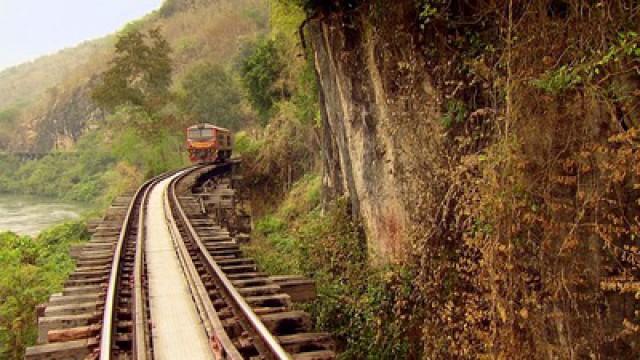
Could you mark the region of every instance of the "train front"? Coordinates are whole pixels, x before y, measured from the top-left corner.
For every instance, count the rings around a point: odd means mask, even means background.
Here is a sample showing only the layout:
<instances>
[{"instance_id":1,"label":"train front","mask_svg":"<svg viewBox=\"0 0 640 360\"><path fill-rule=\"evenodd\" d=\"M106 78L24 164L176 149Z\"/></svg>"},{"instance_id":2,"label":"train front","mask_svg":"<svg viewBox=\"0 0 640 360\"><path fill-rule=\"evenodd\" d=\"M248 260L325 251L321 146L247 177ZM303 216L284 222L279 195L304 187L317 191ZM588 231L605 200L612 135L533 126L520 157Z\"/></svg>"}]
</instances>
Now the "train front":
<instances>
[{"instance_id":1,"label":"train front","mask_svg":"<svg viewBox=\"0 0 640 360\"><path fill-rule=\"evenodd\" d=\"M215 129L213 126L206 124L200 124L187 128L187 143L190 161L193 163L206 163L215 161L217 153L216 144Z\"/></svg>"}]
</instances>

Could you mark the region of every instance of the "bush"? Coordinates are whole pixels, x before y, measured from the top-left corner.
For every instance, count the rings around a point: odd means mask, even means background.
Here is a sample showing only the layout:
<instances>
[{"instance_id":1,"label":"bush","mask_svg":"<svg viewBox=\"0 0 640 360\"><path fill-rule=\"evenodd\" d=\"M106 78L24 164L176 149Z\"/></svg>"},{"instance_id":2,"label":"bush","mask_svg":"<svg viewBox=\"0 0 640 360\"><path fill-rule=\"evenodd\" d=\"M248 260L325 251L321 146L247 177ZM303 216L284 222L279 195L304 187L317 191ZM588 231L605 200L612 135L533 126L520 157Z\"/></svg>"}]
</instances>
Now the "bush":
<instances>
[{"instance_id":1,"label":"bush","mask_svg":"<svg viewBox=\"0 0 640 360\"><path fill-rule=\"evenodd\" d=\"M190 70L182 81L183 92L179 98L179 105L183 113L198 122L209 122L227 128L236 129L240 127L242 118L240 108L241 96L233 79L221 65L207 64L201 64Z\"/></svg>"},{"instance_id":2,"label":"bush","mask_svg":"<svg viewBox=\"0 0 640 360\"><path fill-rule=\"evenodd\" d=\"M576 69L573 69L565 65L564 65L556 70L551 71L545 74L539 79L532 80L532 85L552 95L558 95L574 87L582 82L582 78Z\"/></svg>"},{"instance_id":3,"label":"bush","mask_svg":"<svg viewBox=\"0 0 640 360\"><path fill-rule=\"evenodd\" d=\"M252 191L258 193L262 198L266 198L264 192L268 190L271 196L280 199L292 185L306 173L312 170L316 160L315 156L317 144L313 133L313 129L297 120L295 116L295 106L289 102L280 102L277 115L272 118L270 123L264 130L263 134L258 142L260 151L248 154L243 158L246 178L251 180Z\"/></svg>"},{"instance_id":4,"label":"bush","mask_svg":"<svg viewBox=\"0 0 640 360\"><path fill-rule=\"evenodd\" d=\"M255 227L255 231L261 235L266 236L281 232L287 227L284 222L277 218L272 216L267 216L256 223Z\"/></svg>"},{"instance_id":5,"label":"bush","mask_svg":"<svg viewBox=\"0 0 640 360\"><path fill-rule=\"evenodd\" d=\"M400 312L419 316L419 309L406 310L411 305L412 282L416 274L408 268L393 266L376 268L369 265L367 249L362 232L357 224L351 221L346 202L342 201L332 205L324 216L318 209L301 212L289 212L283 209L289 201L296 199L306 203L302 208L317 204L316 191L319 180L318 176L306 176L294 186L292 192L278 210L278 214L287 213L289 218L287 223L275 215L266 216L256 223L252 243L245 247L245 251L255 258L261 270L274 274L297 274L309 276L315 280L318 296L316 300L302 306L311 313L317 327L332 333L339 343L342 359L391 359L417 357L421 349L411 346L411 332L415 330L406 315L397 316Z\"/></svg>"},{"instance_id":6,"label":"bush","mask_svg":"<svg viewBox=\"0 0 640 360\"><path fill-rule=\"evenodd\" d=\"M265 122L271 116L274 105L278 100L282 99L286 89L278 88L277 83L284 68L284 62L281 56L274 40L268 39L262 39L255 43L247 52L247 57L241 60L240 71L243 83L248 93L248 99Z\"/></svg>"},{"instance_id":7,"label":"bush","mask_svg":"<svg viewBox=\"0 0 640 360\"><path fill-rule=\"evenodd\" d=\"M157 129L152 137L147 137L140 133L135 129L127 127L123 127L113 133L112 147L112 151L116 158L137 168L147 178L154 176L166 171L184 166L187 162L186 153L184 149L184 134L179 135L167 129ZM125 122L129 115L125 109L121 109L124 110L114 115L114 117L123 117L114 122Z\"/></svg>"},{"instance_id":8,"label":"bush","mask_svg":"<svg viewBox=\"0 0 640 360\"><path fill-rule=\"evenodd\" d=\"M89 239L90 235L85 223L80 222L66 222L68 223L61 224L48 229L42 232L38 235L37 240L48 245L70 244L76 242L81 242Z\"/></svg>"},{"instance_id":9,"label":"bush","mask_svg":"<svg viewBox=\"0 0 640 360\"><path fill-rule=\"evenodd\" d=\"M322 182L320 176L313 174L307 174L295 183L278 210L278 215L285 220L291 220L307 213L314 209L320 204L321 196Z\"/></svg>"},{"instance_id":10,"label":"bush","mask_svg":"<svg viewBox=\"0 0 640 360\"><path fill-rule=\"evenodd\" d=\"M258 153L263 143L251 137L244 131L239 131L241 132L236 133L234 139L234 152L242 155L257 156Z\"/></svg>"},{"instance_id":11,"label":"bush","mask_svg":"<svg viewBox=\"0 0 640 360\"><path fill-rule=\"evenodd\" d=\"M463 101L457 100L449 100L447 103L446 112L442 119L442 123L445 128L450 128L456 124L459 124L464 122L468 115L468 110L466 105Z\"/></svg>"},{"instance_id":12,"label":"bush","mask_svg":"<svg viewBox=\"0 0 640 360\"><path fill-rule=\"evenodd\" d=\"M85 224L77 222L72 222L56 226L42 233L35 239L30 237L17 235L13 233L0 233L0 262L2 266L0 273L0 358L7 358L18 359L23 357L26 346L34 344L37 336L35 307L46 300L53 293L60 290L64 281L75 266L68 252L70 244L87 240L89 236Z\"/></svg>"}]
</instances>

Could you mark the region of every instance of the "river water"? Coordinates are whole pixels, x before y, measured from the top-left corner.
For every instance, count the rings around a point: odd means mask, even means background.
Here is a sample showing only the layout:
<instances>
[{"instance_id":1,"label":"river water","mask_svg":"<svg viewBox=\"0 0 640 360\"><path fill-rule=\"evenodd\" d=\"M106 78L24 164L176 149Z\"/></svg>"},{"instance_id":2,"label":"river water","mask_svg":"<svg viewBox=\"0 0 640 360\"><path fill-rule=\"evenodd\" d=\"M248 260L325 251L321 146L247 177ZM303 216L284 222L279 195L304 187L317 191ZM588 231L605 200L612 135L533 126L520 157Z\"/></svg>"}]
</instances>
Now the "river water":
<instances>
[{"instance_id":1,"label":"river water","mask_svg":"<svg viewBox=\"0 0 640 360\"><path fill-rule=\"evenodd\" d=\"M83 212L87 210L86 206L77 203L65 202L61 200L48 198L20 195L14 195L0 194L0 232L7 231L11 231L23 235L30 235L34 236L43 230L53 225L67 221L80 218Z\"/></svg>"}]
</instances>

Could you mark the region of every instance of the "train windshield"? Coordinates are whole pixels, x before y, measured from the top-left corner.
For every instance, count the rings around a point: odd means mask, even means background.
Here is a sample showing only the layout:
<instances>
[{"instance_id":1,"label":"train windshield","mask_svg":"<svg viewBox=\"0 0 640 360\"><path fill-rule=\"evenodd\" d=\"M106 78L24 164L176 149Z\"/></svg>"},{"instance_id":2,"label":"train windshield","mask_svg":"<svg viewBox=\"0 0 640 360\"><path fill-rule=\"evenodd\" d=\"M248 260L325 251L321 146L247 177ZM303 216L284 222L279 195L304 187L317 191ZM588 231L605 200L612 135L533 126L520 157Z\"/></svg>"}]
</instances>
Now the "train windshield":
<instances>
[{"instance_id":1,"label":"train windshield","mask_svg":"<svg viewBox=\"0 0 640 360\"><path fill-rule=\"evenodd\" d=\"M188 138L192 140L209 140L213 137L214 133L214 129L206 128L193 128L188 130Z\"/></svg>"}]
</instances>

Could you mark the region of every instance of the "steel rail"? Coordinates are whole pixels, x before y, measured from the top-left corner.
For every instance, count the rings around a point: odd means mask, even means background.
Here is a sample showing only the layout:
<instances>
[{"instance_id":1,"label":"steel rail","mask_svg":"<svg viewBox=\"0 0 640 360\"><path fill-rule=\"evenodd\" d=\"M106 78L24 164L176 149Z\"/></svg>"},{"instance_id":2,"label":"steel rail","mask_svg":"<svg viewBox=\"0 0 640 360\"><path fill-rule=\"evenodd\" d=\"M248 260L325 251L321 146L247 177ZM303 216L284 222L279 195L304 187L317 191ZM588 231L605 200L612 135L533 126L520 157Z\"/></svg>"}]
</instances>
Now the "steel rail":
<instances>
[{"instance_id":1,"label":"steel rail","mask_svg":"<svg viewBox=\"0 0 640 360\"><path fill-rule=\"evenodd\" d=\"M100 342L100 360L111 360L114 315L114 308L117 297L117 289L120 273L120 266L123 248L126 237L129 232L130 228L131 219L136 206L137 201L142 191L146 190L151 180L142 185L136 192L131 201L125 216L112 261L108 287L105 302L105 306L103 316L103 321Z\"/></svg>"},{"instance_id":2,"label":"steel rail","mask_svg":"<svg viewBox=\"0 0 640 360\"><path fill-rule=\"evenodd\" d=\"M146 210L150 193L149 189L154 188L150 185L143 197L138 220L138 229L136 243L136 253L134 265L134 286L133 301L134 305L133 350L133 355L136 360L147 360L150 356L150 350L147 341L147 331L148 323L147 312L144 294L144 286L143 282L144 272L144 263L145 257L144 248L146 236Z\"/></svg>"},{"instance_id":3,"label":"steel rail","mask_svg":"<svg viewBox=\"0 0 640 360\"><path fill-rule=\"evenodd\" d=\"M115 249L111 267L103 314L103 321L100 335L99 352L99 360L111 360L113 343L115 306L118 294L118 288L120 277L122 257L124 245L131 228L132 219L138 200L141 196L146 197L152 187L152 185L176 173L181 170L176 170L155 177L147 181L140 186L133 196L126 213ZM139 345L134 343L134 348ZM144 207L144 203L141 203L141 207ZM140 255L136 252L136 258ZM195 168L192 166L185 169ZM137 309L134 314L138 313Z\"/></svg>"},{"instance_id":4,"label":"steel rail","mask_svg":"<svg viewBox=\"0 0 640 360\"><path fill-rule=\"evenodd\" d=\"M171 190L170 194L178 212L191 236L206 261L206 263L213 272L213 279L221 292L231 307L236 317L245 319L240 323L249 327L244 329L252 335L256 343L256 348L266 359L289 360L291 359L290 355L285 351L278 341L271 333L238 291L208 251L190 222L177 197L175 189L177 182L186 176L190 172L186 172L173 178L169 186Z\"/></svg>"},{"instance_id":5,"label":"steel rail","mask_svg":"<svg viewBox=\"0 0 640 360\"><path fill-rule=\"evenodd\" d=\"M168 186L163 197L166 218L168 223L170 232L186 277L189 286L201 319L211 343L214 354L218 360L242 360L244 359L227 334L209 295L208 291L199 274L186 246L186 242L178 227L178 220L171 205L168 193L173 190Z\"/></svg>"}]
</instances>

